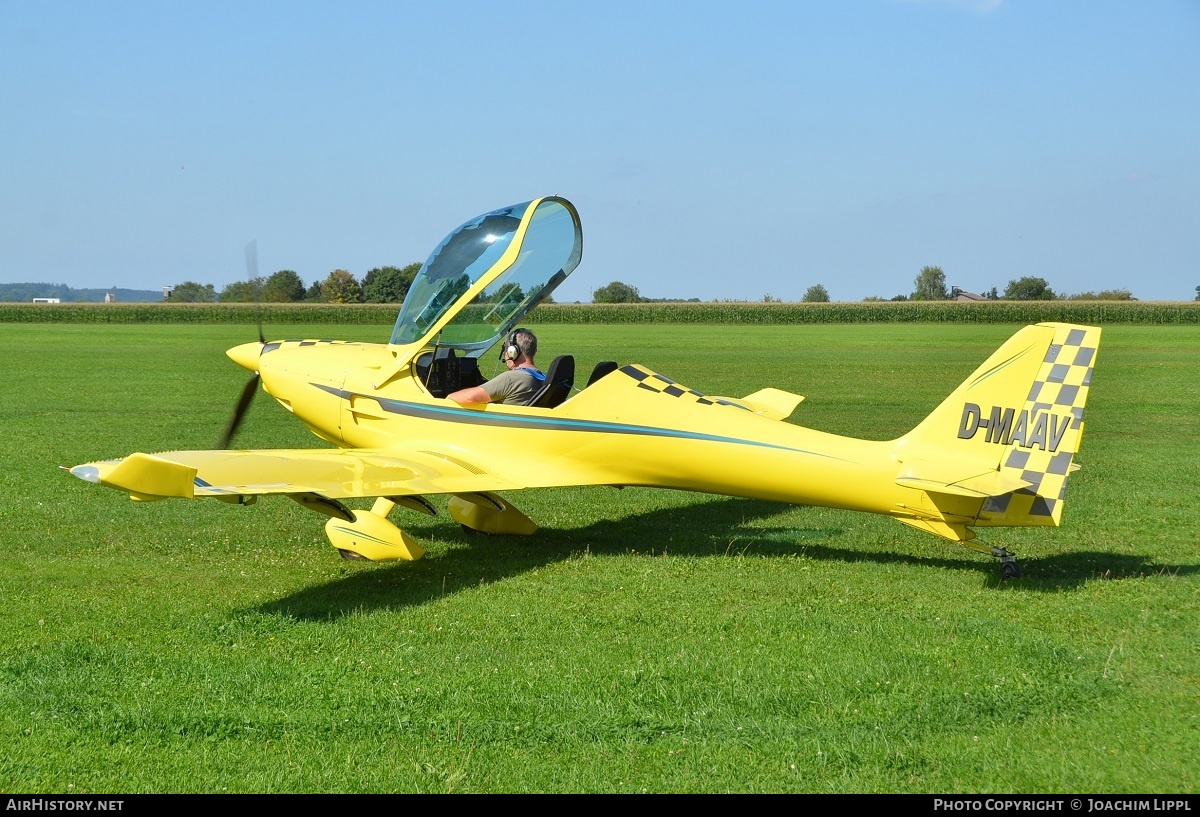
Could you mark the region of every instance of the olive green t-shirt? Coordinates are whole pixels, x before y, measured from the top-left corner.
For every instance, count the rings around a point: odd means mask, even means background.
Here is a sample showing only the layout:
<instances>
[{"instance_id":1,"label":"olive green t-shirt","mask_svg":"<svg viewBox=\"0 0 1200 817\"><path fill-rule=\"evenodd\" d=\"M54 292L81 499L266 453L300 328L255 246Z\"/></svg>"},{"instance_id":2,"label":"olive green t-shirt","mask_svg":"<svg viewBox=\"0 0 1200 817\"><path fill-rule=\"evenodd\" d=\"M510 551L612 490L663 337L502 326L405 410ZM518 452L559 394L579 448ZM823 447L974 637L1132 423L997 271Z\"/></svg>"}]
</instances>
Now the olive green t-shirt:
<instances>
[{"instance_id":1,"label":"olive green t-shirt","mask_svg":"<svg viewBox=\"0 0 1200 817\"><path fill-rule=\"evenodd\" d=\"M482 388L494 402L524 406L545 383L545 375L539 371L526 368L516 368L500 374L483 384Z\"/></svg>"}]
</instances>

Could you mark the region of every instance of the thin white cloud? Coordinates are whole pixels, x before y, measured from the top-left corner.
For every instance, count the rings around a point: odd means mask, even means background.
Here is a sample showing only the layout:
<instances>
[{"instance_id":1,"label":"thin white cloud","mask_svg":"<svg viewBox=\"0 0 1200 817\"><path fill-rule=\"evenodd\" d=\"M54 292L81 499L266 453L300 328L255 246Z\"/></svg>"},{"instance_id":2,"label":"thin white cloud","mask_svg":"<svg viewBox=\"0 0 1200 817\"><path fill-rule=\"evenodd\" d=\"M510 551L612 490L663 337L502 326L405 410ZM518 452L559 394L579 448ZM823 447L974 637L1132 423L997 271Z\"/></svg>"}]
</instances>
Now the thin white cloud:
<instances>
[{"instance_id":1,"label":"thin white cloud","mask_svg":"<svg viewBox=\"0 0 1200 817\"><path fill-rule=\"evenodd\" d=\"M1132 171L1127 174L1126 179L1129 183L1135 184L1160 179L1165 177L1152 172L1146 172Z\"/></svg>"},{"instance_id":2,"label":"thin white cloud","mask_svg":"<svg viewBox=\"0 0 1200 817\"><path fill-rule=\"evenodd\" d=\"M1003 5L1005 0L890 0L890 2L905 4L918 4L929 5L933 4L960 9L983 15L989 14L997 10Z\"/></svg>"}]
</instances>

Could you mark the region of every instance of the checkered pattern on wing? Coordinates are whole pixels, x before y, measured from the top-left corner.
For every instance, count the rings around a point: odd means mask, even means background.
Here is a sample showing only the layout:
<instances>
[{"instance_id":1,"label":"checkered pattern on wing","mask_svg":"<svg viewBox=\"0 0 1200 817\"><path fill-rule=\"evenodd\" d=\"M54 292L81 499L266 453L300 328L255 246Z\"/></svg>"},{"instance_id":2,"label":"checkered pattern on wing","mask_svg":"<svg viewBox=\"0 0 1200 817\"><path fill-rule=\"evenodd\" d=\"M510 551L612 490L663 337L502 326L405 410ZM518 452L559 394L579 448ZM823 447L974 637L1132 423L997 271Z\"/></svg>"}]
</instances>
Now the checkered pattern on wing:
<instances>
[{"instance_id":1,"label":"checkered pattern on wing","mask_svg":"<svg viewBox=\"0 0 1200 817\"><path fill-rule=\"evenodd\" d=\"M1017 443L1011 445L1002 460L1001 469L1029 483L1031 487L1014 492L1002 504L994 498L985 507L985 512L1007 516L1044 517L1046 524L1059 524L1073 454L1077 452L1083 428L1083 415L1099 340L1099 328L1062 325L1058 328L1024 406L1031 427L1038 415L1049 415L1048 421L1070 423L1056 446L1023 446Z\"/></svg>"},{"instance_id":2,"label":"checkered pattern on wing","mask_svg":"<svg viewBox=\"0 0 1200 817\"><path fill-rule=\"evenodd\" d=\"M680 386L665 376L630 365L620 368L620 372L638 381L638 388L644 389L673 397L689 399L701 405L727 405L746 410L745 407L719 398L710 398L699 392Z\"/></svg>"}]
</instances>

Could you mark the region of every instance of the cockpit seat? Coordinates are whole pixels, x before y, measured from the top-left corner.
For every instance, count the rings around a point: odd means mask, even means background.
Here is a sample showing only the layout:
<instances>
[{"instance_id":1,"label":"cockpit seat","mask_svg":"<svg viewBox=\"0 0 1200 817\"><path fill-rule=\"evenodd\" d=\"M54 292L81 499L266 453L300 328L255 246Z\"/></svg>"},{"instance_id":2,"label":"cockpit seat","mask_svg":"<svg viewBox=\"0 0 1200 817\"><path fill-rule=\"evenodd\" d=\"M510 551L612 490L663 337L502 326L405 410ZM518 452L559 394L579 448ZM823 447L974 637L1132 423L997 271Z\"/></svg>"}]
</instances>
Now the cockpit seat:
<instances>
[{"instance_id":1,"label":"cockpit seat","mask_svg":"<svg viewBox=\"0 0 1200 817\"><path fill-rule=\"evenodd\" d=\"M575 362L572 355L563 355L553 359L546 373L546 380L542 387L537 391L527 404L534 407L553 408L561 404L569 395L574 382Z\"/></svg>"},{"instance_id":2,"label":"cockpit seat","mask_svg":"<svg viewBox=\"0 0 1200 817\"><path fill-rule=\"evenodd\" d=\"M589 378L585 387L590 386L608 374L618 369L618 364L614 361L602 361L595 366Z\"/></svg>"}]
</instances>

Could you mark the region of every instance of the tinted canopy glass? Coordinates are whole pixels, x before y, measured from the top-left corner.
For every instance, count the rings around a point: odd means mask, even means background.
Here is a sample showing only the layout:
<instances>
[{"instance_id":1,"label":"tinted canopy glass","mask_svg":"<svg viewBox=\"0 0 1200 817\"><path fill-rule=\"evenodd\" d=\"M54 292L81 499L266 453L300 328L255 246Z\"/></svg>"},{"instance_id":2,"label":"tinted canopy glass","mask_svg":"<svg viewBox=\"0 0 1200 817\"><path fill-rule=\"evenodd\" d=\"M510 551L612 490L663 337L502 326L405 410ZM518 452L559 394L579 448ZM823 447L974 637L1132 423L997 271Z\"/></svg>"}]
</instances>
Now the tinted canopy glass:
<instances>
[{"instance_id":1,"label":"tinted canopy glass","mask_svg":"<svg viewBox=\"0 0 1200 817\"><path fill-rule=\"evenodd\" d=\"M431 338L441 322L438 345L469 351L486 349L528 313L570 274L580 261L583 237L575 211L565 200L551 198L540 200L531 214L529 202L489 212L463 224L439 244L415 278L398 317L391 343L407 344ZM523 233L518 229L524 220L529 222Z\"/></svg>"}]
</instances>

